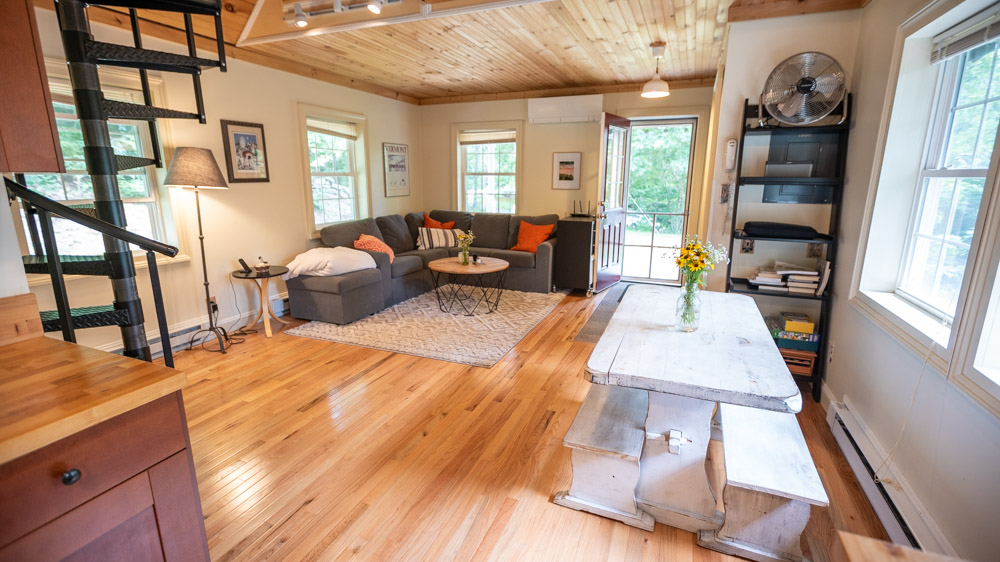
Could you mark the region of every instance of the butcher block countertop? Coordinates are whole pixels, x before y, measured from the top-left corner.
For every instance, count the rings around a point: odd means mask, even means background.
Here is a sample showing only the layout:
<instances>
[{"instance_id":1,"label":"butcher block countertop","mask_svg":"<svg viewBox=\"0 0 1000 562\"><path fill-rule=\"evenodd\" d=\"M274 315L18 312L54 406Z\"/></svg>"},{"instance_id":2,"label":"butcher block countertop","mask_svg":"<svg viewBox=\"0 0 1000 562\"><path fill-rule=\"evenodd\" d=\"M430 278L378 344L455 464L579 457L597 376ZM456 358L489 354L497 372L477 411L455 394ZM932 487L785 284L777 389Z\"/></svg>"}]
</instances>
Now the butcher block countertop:
<instances>
[{"instance_id":1,"label":"butcher block countertop","mask_svg":"<svg viewBox=\"0 0 1000 562\"><path fill-rule=\"evenodd\" d=\"M185 373L174 369L45 337L33 337L0 346L0 465L183 388L187 381Z\"/></svg>"}]
</instances>

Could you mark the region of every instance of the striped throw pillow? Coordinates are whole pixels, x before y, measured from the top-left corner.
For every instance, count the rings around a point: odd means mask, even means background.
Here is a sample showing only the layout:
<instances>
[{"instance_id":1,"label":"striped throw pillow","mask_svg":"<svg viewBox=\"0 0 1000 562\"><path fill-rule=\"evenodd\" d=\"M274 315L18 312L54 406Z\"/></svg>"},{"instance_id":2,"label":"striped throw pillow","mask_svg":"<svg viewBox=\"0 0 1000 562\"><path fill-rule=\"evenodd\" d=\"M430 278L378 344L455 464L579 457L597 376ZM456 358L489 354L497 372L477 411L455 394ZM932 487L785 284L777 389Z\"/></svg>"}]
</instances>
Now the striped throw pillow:
<instances>
[{"instance_id":1,"label":"striped throw pillow","mask_svg":"<svg viewBox=\"0 0 1000 562\"><path fill-rule=\"evenodd\" d=\"M458 247L458 242L457 235L464 232L459 229L447 229L418 227L417 248L419 250L435 248L443 248Z\"/></svg>"}]
</instances>

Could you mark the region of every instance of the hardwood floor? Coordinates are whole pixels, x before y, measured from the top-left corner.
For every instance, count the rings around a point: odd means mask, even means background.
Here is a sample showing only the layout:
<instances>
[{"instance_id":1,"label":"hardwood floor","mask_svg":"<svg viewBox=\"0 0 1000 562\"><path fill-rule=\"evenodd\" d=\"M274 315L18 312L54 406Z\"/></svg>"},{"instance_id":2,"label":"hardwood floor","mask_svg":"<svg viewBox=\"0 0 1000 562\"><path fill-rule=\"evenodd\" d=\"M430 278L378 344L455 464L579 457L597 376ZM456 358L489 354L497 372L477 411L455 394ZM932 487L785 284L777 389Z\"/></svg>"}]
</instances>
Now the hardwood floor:
<instances>
[{"instance_id":1,"label":"hardwood floor","mask_svg":"<svg viewBox=\"0 0 1000 562\"><path fill-rule=\"evenodd\" d=\"M572 341L600 300L575 294L568 298L493 368L480 368L285 335L253 335L225 355L198 350L177 354L177 367L188 372L190 386L183 391L212 560L335 560L352 558L378 560L655 560L704 561L737 560L696 546L695 535L658 524L652 533L552 504L551 495L570 486L570 453L560 443L589 387L581 372L594 344ZM835 528L885 539L884 532L829 432L821 408L809 400L798 417L831 500L830 509L815 509L803 540L814 561L825 561Z\"/></svg>"}]
</instances>

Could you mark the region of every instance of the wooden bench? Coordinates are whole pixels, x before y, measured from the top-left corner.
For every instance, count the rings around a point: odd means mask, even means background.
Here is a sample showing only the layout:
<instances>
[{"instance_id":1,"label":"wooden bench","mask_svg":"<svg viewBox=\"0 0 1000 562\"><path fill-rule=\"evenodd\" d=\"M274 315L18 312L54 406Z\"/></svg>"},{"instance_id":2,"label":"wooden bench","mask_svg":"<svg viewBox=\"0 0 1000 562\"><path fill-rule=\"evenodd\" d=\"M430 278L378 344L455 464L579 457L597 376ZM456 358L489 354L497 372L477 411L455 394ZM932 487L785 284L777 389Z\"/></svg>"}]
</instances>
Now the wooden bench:
<instances>
[{"instance_id":1,"label":"wooden bench","mask_svg":"<svg viewBox=\"0 0 1000 562\"><path fill-rule=\"evenodd\" d=\"M809 519L810 505L828 506L828 499L795 416L791 414L725 404L720 404L726 484L724 490L725 520L719 531L701 531L698 543L707 548L757 561L784 560L801 561L800 536Z\"/></svg>"},{"instance_id":2,"label":"wooden bench","mask_svg":"<svg viewBox=\"0 0 1000 562\"><path fill-rule=\"evenodd\" d=\"M640 460L645 439L644 423L648 407L648 392L628 388L593 384L562 443L572 450L573 481L569 490L558 492L553 499L556 504L614 519L648 531L653 530L654 522L653 516L638 508L635 498L640 472Z\"/></svg>"}]
</instances>

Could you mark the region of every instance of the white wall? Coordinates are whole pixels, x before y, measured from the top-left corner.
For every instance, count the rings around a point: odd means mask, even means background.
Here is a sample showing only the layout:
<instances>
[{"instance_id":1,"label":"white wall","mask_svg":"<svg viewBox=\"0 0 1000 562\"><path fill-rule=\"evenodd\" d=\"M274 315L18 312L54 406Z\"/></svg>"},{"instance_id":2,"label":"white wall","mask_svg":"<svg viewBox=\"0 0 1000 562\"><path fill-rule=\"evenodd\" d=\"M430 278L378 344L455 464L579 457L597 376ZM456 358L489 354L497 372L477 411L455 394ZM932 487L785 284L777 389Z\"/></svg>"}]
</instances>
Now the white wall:
<instances>
[{"instance_id":1,"label":"white wall","mask_svg":"<svg viewBox=\"0 0 1000 562\"><path fill-rule=\"evenodd\" d=\"M310 246L306 224L305 180L302 168L296 103L300 102L368 116L368 160L373 216L423 208L421 152L416 106L260 66L230 59L228 73L208 69L201 75L208 124L185 120L160 120L170 144L165 151L168 158L176 145L211 148L224 174L225 168L220 119L263 123L271 181L264 183L234 183L228 191L205 191L201 197L207 260L212 293L218 299L221 319L233 318L258 306L249 282L236 281L231 289L229 273L239 267L236 259L242 257L253 263L259 255L274 264L286 263ZM172 330L206 321L193 192L170 190L181 250L191 258L160 267L167 313ZM384 197L382 142L407 143L414 152L410 197ZM108 280L81 278L69 281L69 294L72 307L111 302ZM194 112L195 108L191 79L186 75L164 73L165 107ZM55 13L41 8L36 12L46 57L63 58ZM79 342L96 347L121 347L116 327L79 331ZM138 284L146 311L148 332L156 331L146 270L140 269ZM97 39L131 45L130 33L96 24L93 31ZM51 290L46 280L32 282L31 290L37 294L42 310L55 308ZM175 52L184 50L178 45L147 38L145 47ZM279 279L271 288L272 299L286 290ZM214 53L202 53L213 59Z\"/></svg>"},{"instance_id":2,"label":"white wall","mask_svg":"<svg viewBox=\"0 0 1000 562\"><path fill-rule=\"evenodd\" d=\"M725 173L724 166L725 141L730 137L739 140L744 100L748 98L755 104L762 90L765 80L777 64L786 58L800 52L817 51L825 53L836 59L847 72L849 92L852 84L851 68L854 64L861 14L860 9L809 15L731 23L725 63L725 77L722 91L717 142L714 148L717 152L711 201L709 240L728 244L731 225L727 216L727 207L719 203L721 185L734 181L736 173ZM725 290L725 275L717 274L709 277L711 290ZM801 211L810 212L806 207L795 209L782 205L788 212ZM802 224L810 224L811 218L801 217ZM786 219L785 222L794 222L800 219ZM742 199L741 206L748 201Z\"/></svg>"},{"instance_id":3,"label":"white wall","mask_svg":"<svg viewBox=\"0 0 1000 562\"><path fill-rule=\"evenodd\" d=\"M827 387L834 400L849 399L855 414L861 417L887 452L897 438L921 372L924 358L916 355L857 310L847 299L853 273L852 266L859 252L859 236L876 164L874 157L881 115L888 111L886 95L897 27L926 4L925 0L876 0L863 9L858 47L851 78L855 109L849 147L841 242L832 320L831 341L837 349L827 372ZM976 560L996 560L1000 545L996 522L1000 519L1000 422L934 369L926 367L906 430L895 454L894 463L934 521L961 557Z\"/></svg>"},{"instance_id":4,"label":"white wall","mask_svg":"<svg viewBox=\"0 0 1000 562\"><path fill-rule=\"evenodd\" d=\"M456 173L453 162L454 145L451 136L452 125L460 123L521 120L524 127L524 151L523 188L521 192L519 214L571 213L574 200L590 201L595 210L598 202L598 153L600 149L600 123L532 124L528 122L528 103L526 99L421 106L420 120L425 210L452 208L456 205ZM671 96L657 100L643 99L636 93L605 94L603 107L605 111L628 117L690 115L703 115L699 128L698 146L704 153L705 135L701 135L702 129L707 129L707 115L712 96L712 88L675 89ZM582 152L581 190L552 190L552 160L554 152ZM695 162L695 190L699 192L703 159Z\"/></svg>"},{"instance_id":5,"label":"white wall","mask_svg":"<svg viewBox=\"0 0 1000 562\"><path fill-rule=\"evenodd\" d=\"M23 294L28 292L28 287L22 264L20 251L15 233L12 215L3 208L0 212L0 298Z\"/></svg>"}]
</instances>

